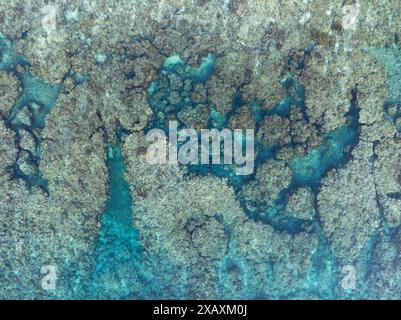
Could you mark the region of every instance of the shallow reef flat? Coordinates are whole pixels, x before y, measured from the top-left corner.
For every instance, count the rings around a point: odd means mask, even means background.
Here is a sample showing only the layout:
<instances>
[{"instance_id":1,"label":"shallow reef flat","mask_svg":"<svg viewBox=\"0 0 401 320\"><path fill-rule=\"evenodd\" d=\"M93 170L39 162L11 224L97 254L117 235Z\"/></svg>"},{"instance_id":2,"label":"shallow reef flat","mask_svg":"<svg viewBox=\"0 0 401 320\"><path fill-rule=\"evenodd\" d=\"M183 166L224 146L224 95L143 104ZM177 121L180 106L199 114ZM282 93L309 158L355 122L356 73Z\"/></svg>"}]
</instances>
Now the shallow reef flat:
<instances>
[{"instance_id":1,"label":"shallow reef flat","mask_svg":"<svg viewBox=\"0 0 401 320\"><path fill-rule=\"evenodd\" d=\"M401 299L401 5L400 1L320 0L214 0L118 1L56 0L0 1L0 299ZM148 135L155 128L167 134L172 120L181 129L254 129L255 138L255 158L253 174L237 175L233 164L152 164L147 161Z\"/></svg>"}]
</instances>

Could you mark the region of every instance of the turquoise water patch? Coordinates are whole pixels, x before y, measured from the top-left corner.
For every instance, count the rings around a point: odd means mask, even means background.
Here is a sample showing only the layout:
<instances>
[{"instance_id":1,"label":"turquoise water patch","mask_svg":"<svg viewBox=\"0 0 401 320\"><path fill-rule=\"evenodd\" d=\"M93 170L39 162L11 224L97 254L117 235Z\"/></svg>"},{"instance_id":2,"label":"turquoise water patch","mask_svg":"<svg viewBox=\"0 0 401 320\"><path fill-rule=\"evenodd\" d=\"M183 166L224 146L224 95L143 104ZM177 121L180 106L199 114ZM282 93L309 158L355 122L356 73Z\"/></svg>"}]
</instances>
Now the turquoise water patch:
<instances>
[{"instance_id":1,"label":"turquoise water patch","mask_svg":"<svg viewBox=\"0 0 401 320\"><path fill-rule=\"evenodd\" d=\"M108 198L105 210L102 214L102 228L95 248L94 255L95 266L93 272L91 290L91 295L96 298L120 299L132 297L135 293L131 290L139 285L141 280L137 277L141 275L142 248L138 240L138 233L133 224L132 201L129 186L124 177L125 171L125 164L120 144L117 143L108 145L107 156L107 164L109 176L109 189ZM118 289L110 289L115 285ZM140 296L140 291L135 294Z\"/></svg>"},{"instance_id":2,"label":"turquoise water patch","mask_svg":"<svg viewBox=\"0 0 401 320\"><path fill-rule=\"evenodd\" d=\"M45 119L56 103L59 95L60 87L56 85L52 85L47 83L41 79L25 72L24 73L16 72L15 74L21 82L23 93L12 108L8 118L9 121L17 128L22 122L15 118L19 112L25 107L33 103L39 105L35 108L31 108L31 124L27 126L32 130L35 128L43 129L45 125Z\"/></svg>"},{"instance_id":3,"label":"turquoise water patch","mask_svg":"<svg viewBox=\"0 0 401 320\"><path fill-rule=\"evenodd\" d=\"M14 42L0 33L0 53L1 57L0 66L0 70L12 73L20 81L22 89L20 96L16 102L11 108L10 112L5 122L6 126L15 132L17 151L17 158L15 162L11 167L12 175L12 179L22 179L30 189L36 185L48 193L48 183L42 176L39 170L40 154L40 147L41 139L39 135L41 129L45 128L45 118L56 104L60 90L60 86L49 84L41 79L34 76L26 70L22 71L17 70L17 66L24 69L30 65L29 61L16 53ZM33 150L23 149L20 144L22 131L33 140L35 145ZM24 108L27 108L29 115L29 120L19 118L18 116ZM25 166L30 168L29 172L25 172L19 163L23 161Z\"/></svg>"},{"instance_id":4,"label":"turquoise water patch","mask_svg":"<svg viewBox=\"0 0 401 320\"><path fill-rule=\"evenodd\" d=\"M116 142L109 144L107 148L107 164L109 180L108 187L108 199L104 210L101 215L102 227L91 256L93 263L92 273L90 279L84 277L78 281L82 287L79 291L85 292L82 298L89 299L181 299L185 293L185 283L182 284L182 288L178 287L171 288L170 284L176 275L177 271L173 262L162 252L157 254L149 255L139 241L139 233L134 224L133 200L130 192L130 188L124 176L126 169L120 139Z\"/></svg>"},{"instance_id":5,"label":"turquoise water patch","mask_svg":"<svg viewBox=\"0 0 401 320\"><path fill-rule=\"evenodd\" d=\"M29 61L25 58L22 56L17 54L15 50L15 43L10 39L1 33L0 34L0 51L1 57L0 66L0 70L5 71L13 71L14 69L17 64L24 65L29 65Z\"/></svg>"},{"instance_id":6,"label":"turquoise water patch","mask_svg":"<svg viewBox=\"0 0 401 320\"><path fill-rule=\"evenodd\" d=\"M333 131L328 133L323 142L318 148L311 151L305 156L294 159L291 164L291 168L293 173L293 184L298 186L312 186L319 183L320 179L325 175L328 170L339 167L344 164L352 149L358 142L359 110L356 104L356 93L354 89L354 99L351 105L349 113L347 114L348 124L340 127Z\"/></svg>"}]
</instances>

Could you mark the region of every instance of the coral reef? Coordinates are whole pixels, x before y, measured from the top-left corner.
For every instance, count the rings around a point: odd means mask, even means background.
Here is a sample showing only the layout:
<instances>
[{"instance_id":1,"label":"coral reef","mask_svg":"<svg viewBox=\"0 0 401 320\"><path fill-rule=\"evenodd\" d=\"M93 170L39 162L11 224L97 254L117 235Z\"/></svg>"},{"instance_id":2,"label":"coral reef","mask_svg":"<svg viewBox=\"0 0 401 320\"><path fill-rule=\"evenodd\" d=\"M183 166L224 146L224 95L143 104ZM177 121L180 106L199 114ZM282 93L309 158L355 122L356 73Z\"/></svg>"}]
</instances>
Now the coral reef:
<instances>
[{"instance_id":1,"label":"coral reef","mask_svg":"<svg viewBox=\"0 0 401 320\"><path fill-rule=\"evenodd\" d=\"M400 299L401 267L399 262L401 215L401 92L400 53L401 5L396 1L373 2L329 0L315 1L239 0L99 1L2 1L0 10L0 299ZM255 171L249 175L236 175L235 164L186 165L150 164L147 160L147 133L152 129L169 130L168 121L177 121L179 129L253 129L255 133ZM57 281L54 290L44 290L42 267L57 266ZM355 288L345 288L342 283L344 266L356 270Z\"/></svg>"}]
</instances>

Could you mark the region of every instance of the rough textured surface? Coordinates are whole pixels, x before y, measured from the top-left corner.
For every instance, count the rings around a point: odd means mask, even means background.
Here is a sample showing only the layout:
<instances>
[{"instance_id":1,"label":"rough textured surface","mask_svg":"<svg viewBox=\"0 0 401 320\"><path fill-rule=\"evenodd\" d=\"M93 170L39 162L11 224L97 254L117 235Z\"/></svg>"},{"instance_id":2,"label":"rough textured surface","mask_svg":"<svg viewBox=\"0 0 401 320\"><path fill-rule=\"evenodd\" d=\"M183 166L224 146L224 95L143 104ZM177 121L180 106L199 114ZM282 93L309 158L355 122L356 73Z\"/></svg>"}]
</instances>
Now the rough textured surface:
<instances>
[{"instance_id":1,"label":"rough textured surface","mask_svg":"<svg viewBox=\"0 0 401 320\"><path fill-rule=\"evenodd\" d=\"M400 298L401 164L401 60L400 56L401 4L396 1L342 1L214 0L124 1L48 0L0 1L0 298L73 299L79 298L136 299L160 298L241 299L248 298L297 299ZM168 132L168 120L176 120L181 128L255 129L255 172L248 176L236 176L234 165L150 165L146 159L146 132L158 128ZM57 286L51 290L43 289L41 268L48 265L57 266ZM355 288L343 287L343 266L351 266L356 272Z\"/></svg>"}]
</instances>

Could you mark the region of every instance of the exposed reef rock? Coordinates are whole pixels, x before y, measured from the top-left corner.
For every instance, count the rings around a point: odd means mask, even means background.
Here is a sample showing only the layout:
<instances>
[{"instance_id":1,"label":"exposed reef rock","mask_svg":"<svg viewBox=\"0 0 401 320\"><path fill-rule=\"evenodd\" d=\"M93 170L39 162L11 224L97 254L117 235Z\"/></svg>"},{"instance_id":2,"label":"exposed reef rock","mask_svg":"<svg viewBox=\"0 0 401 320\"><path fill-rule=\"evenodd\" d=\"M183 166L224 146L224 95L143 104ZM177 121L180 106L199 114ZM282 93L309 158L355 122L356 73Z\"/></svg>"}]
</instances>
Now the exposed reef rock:
<instances>
[{"instance_id":1,"label":"exposed reef rock","mask_svg":"<svg viewBox=\"0 0 401 320\"><path fill-rule=\"evenodd\" d=\"M99 1L19 0L0 4L0 299L400 299L401 157L401 66L400 54L401 6L397 1L385 0L372 2L333 0L312 1L240 0ZM179 129L255 129L255 161L253 174L237 176L234 165L152 165L146 159L147 147L146 134L152 129L169 130L169 121L177 121ZM54 291L41 286L43 266L56 266L57 280ZM343 288L343 266L356 271L356 286L352 289Z\"/></svg>"}]
</instances>

